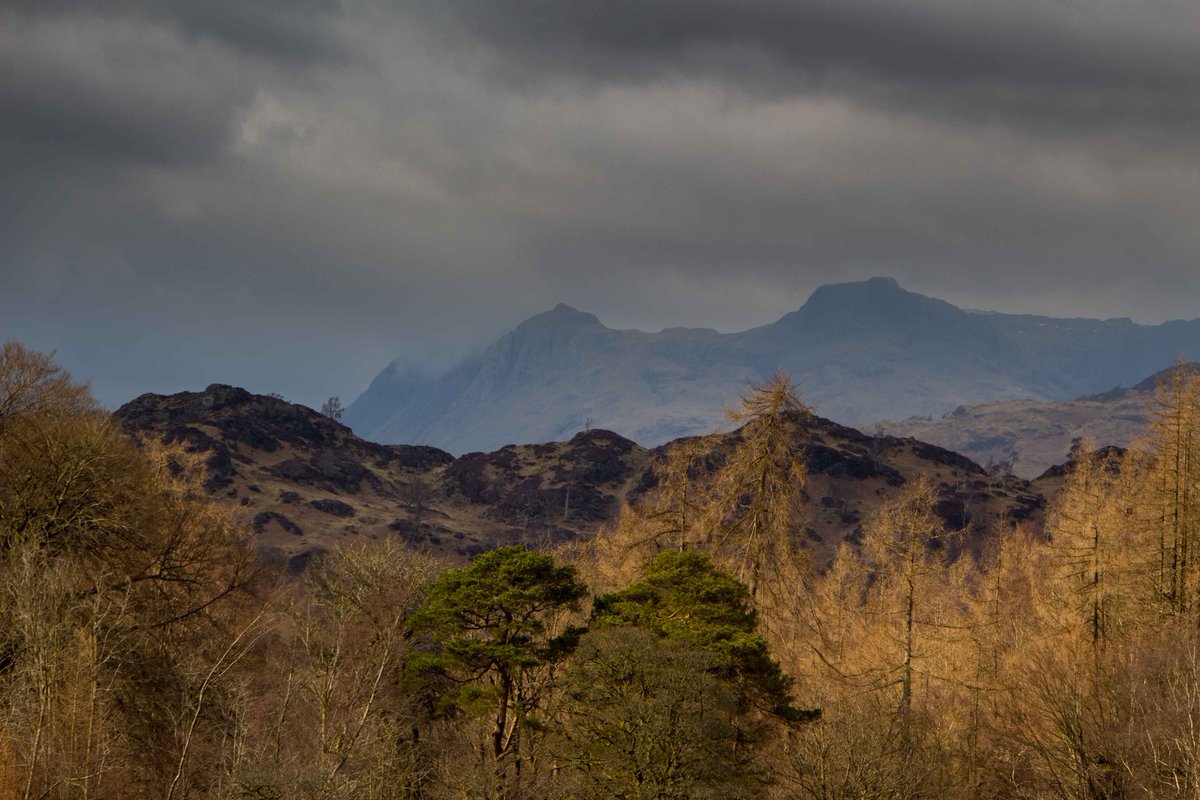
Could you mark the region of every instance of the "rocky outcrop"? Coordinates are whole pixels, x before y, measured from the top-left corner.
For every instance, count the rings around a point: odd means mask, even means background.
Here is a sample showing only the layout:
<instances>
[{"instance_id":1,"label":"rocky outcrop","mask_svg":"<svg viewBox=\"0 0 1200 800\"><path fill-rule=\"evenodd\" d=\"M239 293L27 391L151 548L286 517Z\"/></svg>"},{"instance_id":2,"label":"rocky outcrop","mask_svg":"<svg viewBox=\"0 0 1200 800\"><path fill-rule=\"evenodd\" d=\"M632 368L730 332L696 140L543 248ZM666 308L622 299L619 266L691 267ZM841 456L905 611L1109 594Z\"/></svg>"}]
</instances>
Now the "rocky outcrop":
<instances>
[{"instance_id":1,"label":"rocky outcrop","mask_svg":"<svg viewBox=\"0 0 1200 800\"><path fill-rule=\"evenodd\" d=\"M508 446L455 458L433 447L386 446L364 441L343 426L306 408L219 384L197 393L145 395L118 410L117 416L132 433L178 443L206 457L211 471L207 488L216 498L230 502L256 534L259 547L269 559L298 570L345 538L397 536L416 546L460 559L500 544L520 542L538 546L597 534L625 502L639 502L656 486L655 463L666 456L667 446L649 449L611 430L590 428L559 442ZM805 430L807 473L803 519L796 521L803 540L821 563L843 541L857 542L864 523L886 498L922 472L937 482L941 499L937 510L953 528L968 528L967 544L994 530L998 518L1037 524L1045 501L1038 487L1016 478L991 479L978 465L956 453L914 439L870 435L819 417L810 417ZM740 437L737 431L709 438L705 469L716 469Z\"/></svg>"}]
</instances>

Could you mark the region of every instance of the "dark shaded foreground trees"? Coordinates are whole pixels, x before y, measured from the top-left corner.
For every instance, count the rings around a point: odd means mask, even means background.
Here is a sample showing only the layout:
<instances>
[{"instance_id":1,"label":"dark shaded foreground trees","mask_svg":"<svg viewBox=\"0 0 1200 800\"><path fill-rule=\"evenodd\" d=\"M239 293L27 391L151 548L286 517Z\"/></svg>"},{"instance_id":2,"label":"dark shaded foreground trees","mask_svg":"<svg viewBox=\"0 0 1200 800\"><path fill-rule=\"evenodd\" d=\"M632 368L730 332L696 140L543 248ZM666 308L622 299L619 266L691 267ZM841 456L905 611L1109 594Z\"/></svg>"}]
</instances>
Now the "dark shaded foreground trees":
<instances>
[{"instance_id":1,"label":"dark shaded foreground trees","mask_svg":"<svg viewBox=\"0 0 1200 800\"><path fill-rule=\"evenodd\" d=\"M631 800L701 797L761 797L765 776L756 763L756 750L743 742L737 723L741 714L735 689L717 677L718 658L711 653L679 641L664 640L650 631L637 628L602 628L586 635L567 673L559 708L563 718L561 739L554 751L560 755L561 773L560 787L568 797Z\"/></svg>"},{"instance_id":2,"label":"dark shaded foreground trees","mask_svg":"<svg viewBox=\"0 0 1200 800\"><path fill-rule=\"evenodd\" d=\"M403 666L410 653L406 625L442 566L390 544L343 547L313 568L302 582L272 583L262 572L239 520L203 498L203 469L189 452L155 442L134 442L51 359L11 343L0 350L0 798L419 797L437 762L412 732L428 718L417 699L401 689Z\"/></svg>"},{"instance_id":3,"label":"dark shaded foreground trees","mask_svg":"<svg viewBox=\"0 0 1200 800\"><path fill-rule=\"evenodd\" d=\"M816 710L796 708L790 693L791 683L771 657L766 641L756 630L756 618L746 585L715 569L708 555L690 552L663 551L651 562L640 582L596 600L589 632L567 674L562 709L563 760L579 773L578 796L627 798L760 797L772 780L760 759L768 739L820 715Z\"/></svg>"},{"instance_id":4,"label":"dark shaded foreground trees","mask_svg":"<svg viewBox=\"0 0 1200 800\"><path fill-rule=\"evenodd\" d=\"M124 791L171 798L182 796L204 775L195 765L211 756L206 734L228 710L228 674L252 652L267 628L263 616L250 610L256 565L240 531L226 511L197 499L201 471L185 452L150 444L136 445L50 359L9 342L0 353L0 709L0 746L11 795L19 797L104 796Z\"/></svg>"}]
</instances>

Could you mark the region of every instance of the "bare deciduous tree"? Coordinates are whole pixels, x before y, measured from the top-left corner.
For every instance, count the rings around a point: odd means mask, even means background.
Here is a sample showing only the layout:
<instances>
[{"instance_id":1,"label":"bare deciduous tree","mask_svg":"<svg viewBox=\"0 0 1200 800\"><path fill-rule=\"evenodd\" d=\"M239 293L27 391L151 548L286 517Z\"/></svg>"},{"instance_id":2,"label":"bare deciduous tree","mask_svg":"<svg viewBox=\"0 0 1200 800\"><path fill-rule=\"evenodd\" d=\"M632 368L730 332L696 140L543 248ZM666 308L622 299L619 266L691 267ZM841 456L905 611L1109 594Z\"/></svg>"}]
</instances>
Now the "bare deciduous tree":
<instances>
[{"instance_id":1,"label":"bare deciduous tree","mask_svg":"<svg viewBox=\"0 0 1200 800\"><path fill-rule=\"evenodd\" d=\"M343 418L345 409L339 397L337 396L330 396L323 404L320 410L321 414L334 420L340 422Z\"/></svg>"}]
</instances>

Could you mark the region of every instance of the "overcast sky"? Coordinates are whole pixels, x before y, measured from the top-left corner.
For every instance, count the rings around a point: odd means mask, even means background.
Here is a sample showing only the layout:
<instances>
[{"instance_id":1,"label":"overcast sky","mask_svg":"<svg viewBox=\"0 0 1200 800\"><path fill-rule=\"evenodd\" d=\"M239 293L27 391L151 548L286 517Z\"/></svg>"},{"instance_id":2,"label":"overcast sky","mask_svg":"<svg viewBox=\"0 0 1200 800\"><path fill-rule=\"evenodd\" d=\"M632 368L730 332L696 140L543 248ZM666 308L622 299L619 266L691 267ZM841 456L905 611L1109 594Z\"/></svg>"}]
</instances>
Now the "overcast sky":
<instances>
[{"instance_id":1,"label":"overcast sky","mask_svg":"<svg viewBox=\"0 0 1200 800\"><path fill-rule=\"evenodd\" d=\"M617 327L705 326L731 331L766 323L799 306L820 284L888 274L908 288L975 308L1069 316L1130 316L1141 322L1200 317L1200 3L1190 0L535 0L529 2L244 0L235 3L26 0L0 10L0 336L52 350L111 407L145 391L171 392L223 381L314 405L333 393L348 401L394 356L435 367L563 300Z\"/></svg>"}]
</instances>

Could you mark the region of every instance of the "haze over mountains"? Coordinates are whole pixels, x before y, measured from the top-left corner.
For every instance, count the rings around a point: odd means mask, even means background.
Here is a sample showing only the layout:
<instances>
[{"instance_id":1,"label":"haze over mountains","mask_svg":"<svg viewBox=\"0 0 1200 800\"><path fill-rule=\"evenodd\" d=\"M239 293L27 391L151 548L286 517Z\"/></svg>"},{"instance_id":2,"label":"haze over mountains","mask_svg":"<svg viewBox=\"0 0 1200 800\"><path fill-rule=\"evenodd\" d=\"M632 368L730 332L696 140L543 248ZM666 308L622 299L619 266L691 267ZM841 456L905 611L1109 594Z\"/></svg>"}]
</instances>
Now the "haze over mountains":
<instances>
[{"instance_id":1,"label":"haze over mountains","mask_svg":"<svg viewBox=\"0 0 1200 800\"><path fill-rule=\"evenodd\" d=\"M709 432L722 424L724 404L741 392L748 380L760 380L778 368L787 371L819 414L844 424L863 425L879 420L942 415L961 405L1000 400L1059 401L1134 383L1179 359L1200 360L1200 319L1142 326L1127 319L1068 319L971 311L903 289L891 278L875 278L867 281L827 285L816 290L801 308L768 325L737 333L675 328L655 333L607 328L596 317L564 305L531 318L481 352L431 380L390 364L349 408L345 420L360 435L379 442L433 445L454 453L497 448L509 443L561 440L589 426L608 428L644 445L656 445L676 437Z\"/></svg>"}]
</instances>

